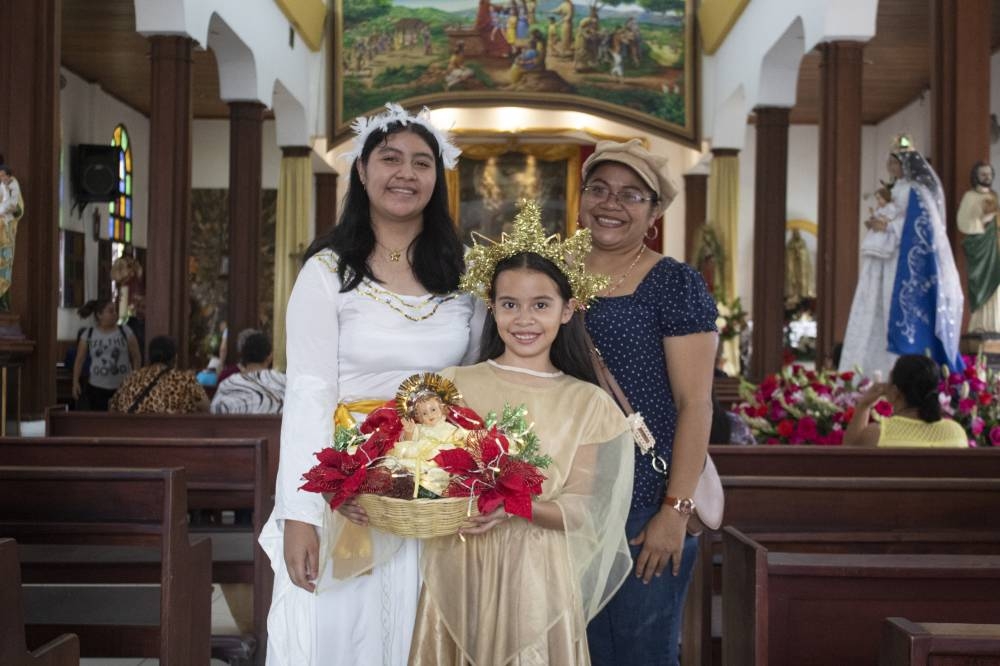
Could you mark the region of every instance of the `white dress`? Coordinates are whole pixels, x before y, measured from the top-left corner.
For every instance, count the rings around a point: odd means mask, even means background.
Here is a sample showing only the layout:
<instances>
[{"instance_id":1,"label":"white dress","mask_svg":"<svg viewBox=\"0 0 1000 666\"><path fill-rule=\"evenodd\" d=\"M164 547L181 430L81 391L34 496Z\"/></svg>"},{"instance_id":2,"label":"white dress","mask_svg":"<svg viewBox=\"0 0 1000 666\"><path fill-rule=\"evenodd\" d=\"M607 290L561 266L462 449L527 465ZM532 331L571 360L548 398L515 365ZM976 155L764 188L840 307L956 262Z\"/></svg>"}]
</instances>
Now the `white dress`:
<instances>
[{"instance_id":1,"label":"white dress","mask_svg":"<svg viewBox=\"0 0 1000 666\"><path fill-rule=\"evenodd\" d=\"M268 624L267 664L271 666L368 665L398 666L406 663L419 594L419 541L405 539L392 556L369 574L343 580L333 579L329 565L323 568L315 595L291 584L283 558L283 520L294 519L321 527L331 515L320 494L298 491L302 474L315 464L314 453L330 444L334 409L339 402L392 398L400 382L409 375L475 360L485 310L471 296L458 294L442 296L401 296L366 280L353 291L341 293L335 255L328 249L309 259L296 280L287 309L287 378L275 506L259 540L276 573Z\"/></svg>"},{"instance_id":2,"label":"white dress","mask_svg":"<svg viewBox=\"0 0 1000 666\"><path fill-rule=\"evenodd\" d=\"M885 232L869 230L861 245L861 267L843 344L839 371L851 371L859 367L862 374L870 378L879 371L884 381L888 380L889 373L898 355L888 352L888 323L899 254L899 248L911 187L908 182L899 179L892 189L892 202L878 211L882 213L893 213Z\"/></svg>"}]
</instances>

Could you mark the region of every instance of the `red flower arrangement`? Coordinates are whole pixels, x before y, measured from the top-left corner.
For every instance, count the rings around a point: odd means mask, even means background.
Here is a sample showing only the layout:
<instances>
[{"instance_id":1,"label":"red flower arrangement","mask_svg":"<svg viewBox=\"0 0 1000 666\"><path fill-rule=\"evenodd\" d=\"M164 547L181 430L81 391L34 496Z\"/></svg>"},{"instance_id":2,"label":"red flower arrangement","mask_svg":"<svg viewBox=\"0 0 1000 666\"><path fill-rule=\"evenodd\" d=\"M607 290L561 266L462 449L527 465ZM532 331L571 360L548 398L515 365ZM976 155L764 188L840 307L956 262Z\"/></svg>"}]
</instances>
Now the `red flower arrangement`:
<instances>
[{"instance_id":1,"label":"red flower arrangement","mask_svg":"<svg viewBox=\"0 0 1000 666\"><path fill-rule=\"evenodd\" d=\"M966 430L970 447L991 446L1000 446L1000 375L995 371L988 368L984 357L964 356L965 368L963 372L950 372L946 366L942 366L942 380L939 385L938 392L943 414L955 420Z\"/></svg>"},{"instance_id":2,"label":"red flower arrangement","mask_svg":"<svg viewBox=\"0 0 1000 666\"><path fill-rule=\"evenodd\" d=\"M767 377L757 386L745 381L741 383L740 393L744 400L735 410L747 424L758 442L769 444L792 444L841 445L846 428L854 413L854 405L862 392L867 389L870 382L851 372L838 373L831 370L818 371L810 370L799 364L792 364L776 374ZM880 400L875 409L880 413L889 405Z\"/></svg>"},{"instance_id":3,"label":"red flower arrangement","mask_svg":"<svg viewBox=\"0 0 1000 666\"><path fill-rule=\"evenodd\" d=\"M422 469L441 469L450 476L440 495L420 486L419 479L396 464L398 460L391 454L404 435L404 416L411 412L414 378L410 378L411 389L373 411L361 424L338 424L335 429L333 445L316 453L318 463L303 475L301 490L326 494L331 508L335 509L349 498L365 493L402 499L475 498L479 513L488 513L502 505L506 512L531 520L531 498L540 494L545 477L539 470L551 464L551 458L539 453L539 441L525 420L526 408L506 406L499 417L491 411L484 420L471 409L446 401L445 421L468 433L461 442L449 447L436 447L434 456L412 462ZM449 387L439 392L442 397L456 398L458 394L448 381L436 375L423 375L420 380Z\"/></svg>"}]
</instances>

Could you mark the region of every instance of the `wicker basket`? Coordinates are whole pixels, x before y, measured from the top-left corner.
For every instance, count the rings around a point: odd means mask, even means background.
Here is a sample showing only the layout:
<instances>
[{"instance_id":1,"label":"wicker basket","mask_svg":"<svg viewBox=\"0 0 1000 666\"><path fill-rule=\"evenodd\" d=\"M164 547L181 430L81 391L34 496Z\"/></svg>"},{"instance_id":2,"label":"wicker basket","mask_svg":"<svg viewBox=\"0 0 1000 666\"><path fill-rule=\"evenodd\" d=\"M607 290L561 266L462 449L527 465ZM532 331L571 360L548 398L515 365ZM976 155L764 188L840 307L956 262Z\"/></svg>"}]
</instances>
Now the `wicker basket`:
<instances>
[{"instance_id":1,"label":"wicker basket","mask_svg":"<svg viewBox=\"0 0 1000 666\"><path fill-rule=\"evenodd\" d=\"M402 499L370 494L361 494L357 496L358 504L368 513L370 526L404 537L431 538L455 534L463 523L471 516L479 514L475 499L463 498L417 499Z\"/></svg>"}]
</instances>

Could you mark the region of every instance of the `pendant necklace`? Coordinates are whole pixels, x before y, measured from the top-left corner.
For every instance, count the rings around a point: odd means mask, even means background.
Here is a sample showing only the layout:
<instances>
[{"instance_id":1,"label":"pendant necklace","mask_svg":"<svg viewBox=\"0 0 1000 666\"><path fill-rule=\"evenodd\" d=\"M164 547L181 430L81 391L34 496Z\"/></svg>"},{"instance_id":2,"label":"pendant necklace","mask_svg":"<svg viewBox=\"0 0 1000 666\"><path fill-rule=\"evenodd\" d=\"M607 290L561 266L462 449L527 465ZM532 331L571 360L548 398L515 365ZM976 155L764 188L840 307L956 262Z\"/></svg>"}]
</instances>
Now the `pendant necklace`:
<instances>
[{"instance_id":1,"label":"pendant necklace","mask_svg":"<svg viewBox=\"0 0 1000 666\"><path fill-rule=\"evenodd\" d=\"M396 263L400 262L404 251L409 247L399 250L393 250L382 243L376 239L376 244L386 251L388 260L391 262Z\"/></svg>"},{"instance_id":2,"label":"pendant necklace","mask_svg":"<svg viewBox=\"0 0 1000 666\"><path fill-rule=\"evenodd\" d=\"M488 359L486 363L498 369L510 372L523 374L541 378L556 378L564 375L563 371L545 372L501 364L492 359Z\"/></svg>"},{"instance_id":3,"label":"pendant necklace","mask_svg":"<svg viewBox=\"0 0 1000 666\"><path fill-rule=\"evenodd\" d=\"M637 265L646 250L646 244L641 244L639 251L629 266L617 281L603 292L604 296L609 296L615 292L625 281Z\"/></svg>"}]
</instances>

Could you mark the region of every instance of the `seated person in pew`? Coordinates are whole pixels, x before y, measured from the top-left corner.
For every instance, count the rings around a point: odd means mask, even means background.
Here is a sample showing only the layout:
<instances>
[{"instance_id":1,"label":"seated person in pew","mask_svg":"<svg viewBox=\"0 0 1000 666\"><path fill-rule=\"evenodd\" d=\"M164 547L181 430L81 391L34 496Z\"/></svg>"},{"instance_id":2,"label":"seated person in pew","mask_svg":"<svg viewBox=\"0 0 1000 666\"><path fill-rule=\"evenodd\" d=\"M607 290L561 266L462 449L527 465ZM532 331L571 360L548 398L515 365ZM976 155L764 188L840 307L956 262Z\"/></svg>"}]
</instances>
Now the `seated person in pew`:
<instances>
[{"instance_id":1,"label":"seated person in pew","mask_svg":"<svg viewBox=\"0 0 1000 666\"><path fill-rule=\"evenodd\" d=\"M176 368L176 345L173 339L167 336L159 336L150 341L149 354L150 364L129 374L111 399L109 407L111 412L179 414L208 411L210 403L207 394L197 382L193 374Z\"/></svg>"},{"instance_id":2,"label":"seated person in pew","mask_svg":"<svg viewBox=\"0 0 1000 666\"><path fill-rule=\"evenodd\" d=\"M920 355L905 355L898 358L891 372L889 383L876 382L861 397L855 407L855 412L846 430L843 442L845 446L883 447L968 447L968 438L963 428L953 420L942 417L938 389L941 377L937 364L930 358ZM870 410L883 396L892 404L894 414L878 423L869 423Z\"/></svg>"},{"instance_id":3,"label":"seated person in pew","mask_svg":"<svg viewBox=\"0 0 1000 666\"><path fill-rule=\"evenodd\" d=\"M713 410L709 440L709 444L726 444L749 445L757 443L747 424L737 415L723 406L716 395L713 388L712 397Z\"/></svg>"},{"instance_id":4,"label":"seated person in pew","mask_svg":"<svg viewBox=\"0 0 1000 666\"><path fill-rule=\"evenodd\" d=\"M240 363L238 371L220 382L211 403L211 412L221 414L279 413L282 411L286 380L284 373L271 368L273 358L272 345L266 334L258 330L248 329L240 333L239 340Z\"/></svg>"}]
</instances>

